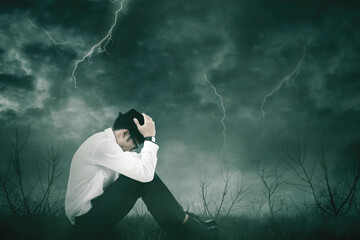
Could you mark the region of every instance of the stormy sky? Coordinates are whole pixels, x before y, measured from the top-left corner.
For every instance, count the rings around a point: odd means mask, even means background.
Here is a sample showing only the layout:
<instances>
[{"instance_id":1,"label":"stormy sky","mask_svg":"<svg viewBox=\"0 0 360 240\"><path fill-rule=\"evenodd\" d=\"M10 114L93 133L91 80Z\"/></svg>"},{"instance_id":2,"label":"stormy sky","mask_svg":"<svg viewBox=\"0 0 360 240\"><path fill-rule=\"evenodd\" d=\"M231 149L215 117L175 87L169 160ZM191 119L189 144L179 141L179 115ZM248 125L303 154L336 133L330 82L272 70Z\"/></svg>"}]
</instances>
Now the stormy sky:
<instances>
[{"instance_id":1,"label":"stormy sky","mask_svg":"<svg viewBox=\"0 0 360 240\"><path fill-rule=\"evenodd\" d=\"M0 131L1 161L0 170L4 173L9 154L8 141L14 138L16 128L22 138L30 125L30 137L22 156L27 179L37 178L36 163L40 153L53 145L64 149L61 164L63 172L58 188L65 188L72 156L80 144L91 135L111 126L118 113L134 108L151 116L156 124L159 149L157 171L178 198L198 198L198 177L206 171L216 182L220 179L220 169L230 169L235 173L245 173L247 182L257 181L256 167L258 161L266 161L273 165L285 166L280 159L282 144L292 149L299 136L307 141L309 162L315 161L318 147L318 140L324 137L330 140L327 151L329 167L334 175L347 160L346 153L360 132L360 57L360 4L355 1L307 1L301 0L283 1L199 0L195 1L161 0L125 0L105 52L96 47L91 57L78 64L76 71L77 89L72 74L76 62L88 54L92 47L105 37L114 22L114 15L122 1L91 0L71 1L53 1L18 0L0 2ZM226 146L224 142L222 119L225 125ZM295 179L294 173L288 172L287 179ZM291 192L291 188L283 190Z\"/></svg>"}]
</instances>

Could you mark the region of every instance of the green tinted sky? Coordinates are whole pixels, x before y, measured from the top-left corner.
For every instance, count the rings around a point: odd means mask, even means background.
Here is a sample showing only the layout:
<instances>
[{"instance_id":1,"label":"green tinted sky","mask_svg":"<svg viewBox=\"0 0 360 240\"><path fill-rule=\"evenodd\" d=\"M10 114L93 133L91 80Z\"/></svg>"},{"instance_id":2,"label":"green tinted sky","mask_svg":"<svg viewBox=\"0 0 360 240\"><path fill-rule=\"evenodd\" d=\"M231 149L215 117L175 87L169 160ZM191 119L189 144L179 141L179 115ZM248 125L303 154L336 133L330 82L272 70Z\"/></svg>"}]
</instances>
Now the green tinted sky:
<instances>
[{"instance_id":1,"label":"green tinted sky","mask_svg":"<svg viewBox=\"0 0 360 240\"><path fill-rule=\"evenodd\" d=\"M330 139L329 158L331 169L335 174L344 161L343 154L355 138L359 136L360 104L359 56L360 52L360 6L354 1L258 1L202 0L192 1L126 0L106 51L80 64L76 72L78 86L76 90L71 76L76 60L80 59L106 35L114 19L114 12L120 7L120 1L93 0L89 1L18 1L1 1L0 10L0 102L1 170L4 170L8 155L6 141L8 135L13 136L16 127L23 132L31 124L30 139L26 149L24 167L29 170L28 178L36 178L36 171L32 172L38 149L46 149L52 141L58 146L64 146L64 156L62 160L63 180L66 183L72 155L81 142L94 133L111 126L118 112L134 108L151 116L156 122L159 151L158 172L178 195L188 192L193 197L198 176L206 170L218 175L220 168L229 168L235 171L246 171L248 182L256 178L256 161L265 160L274 164L278 163L281 143L290 146L296 142L297 132L308 141L309 161L314 161L318 141L322 135ZM268 98L264 106L265 118L262 118L261 106L264 97L295 69L303 55L303 48L307 44L306 52L296 78L281 87L277 93ZM222 97L226 112L225 118L227 145L223 154L223 128L220 121L223 116L219 98L203 77L204 72ZM68 41L73 43L55 46L49 36L59 43Z\"/></svg>"}]
</instances>

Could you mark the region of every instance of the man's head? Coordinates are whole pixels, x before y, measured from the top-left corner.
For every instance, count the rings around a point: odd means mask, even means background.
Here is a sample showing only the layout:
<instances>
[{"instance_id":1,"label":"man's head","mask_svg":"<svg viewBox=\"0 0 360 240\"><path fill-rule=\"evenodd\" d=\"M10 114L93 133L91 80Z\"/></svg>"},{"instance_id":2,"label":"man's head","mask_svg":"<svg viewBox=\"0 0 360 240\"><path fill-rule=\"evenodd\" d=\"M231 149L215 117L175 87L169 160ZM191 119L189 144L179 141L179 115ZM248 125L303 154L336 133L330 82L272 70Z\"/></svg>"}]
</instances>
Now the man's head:
<instances>
[{"instance_id":1,"label":"man's head","mask_svg":"<svg viewBox=\"0 0 360 240\"><path fill-rule=\"evenodd\" d=\"M144 142L144 137L142 136L133 120L135 117L139 121L140 125L144 125L144 119L143 115L134 109L132 109L124 114L120 113L114 123L112 129L115 135L117 143L121 147L123 151L134 151L138 146Z\"/></svg>"}]
</instances>

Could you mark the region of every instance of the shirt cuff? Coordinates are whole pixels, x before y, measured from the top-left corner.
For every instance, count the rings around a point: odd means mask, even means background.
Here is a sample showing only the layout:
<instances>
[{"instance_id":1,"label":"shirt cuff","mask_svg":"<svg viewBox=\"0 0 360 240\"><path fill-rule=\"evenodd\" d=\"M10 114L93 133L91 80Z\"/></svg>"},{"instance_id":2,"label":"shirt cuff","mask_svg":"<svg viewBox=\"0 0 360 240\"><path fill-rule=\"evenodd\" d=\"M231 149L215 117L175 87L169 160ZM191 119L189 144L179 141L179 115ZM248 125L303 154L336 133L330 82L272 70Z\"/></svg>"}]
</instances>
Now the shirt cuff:
<instances>
[{"instance_id":1,"label":"shirt cuff","mask_svg":"<svg viewBox=\"0 0 360 240\"><path fill-rule=\"evenodd\" d=\"M154 142L145 140L144 143L144 147L142 148L145 148L155 152L157 152L159 148L159 146L155 143Z\"/></svg>"}]
</instances>

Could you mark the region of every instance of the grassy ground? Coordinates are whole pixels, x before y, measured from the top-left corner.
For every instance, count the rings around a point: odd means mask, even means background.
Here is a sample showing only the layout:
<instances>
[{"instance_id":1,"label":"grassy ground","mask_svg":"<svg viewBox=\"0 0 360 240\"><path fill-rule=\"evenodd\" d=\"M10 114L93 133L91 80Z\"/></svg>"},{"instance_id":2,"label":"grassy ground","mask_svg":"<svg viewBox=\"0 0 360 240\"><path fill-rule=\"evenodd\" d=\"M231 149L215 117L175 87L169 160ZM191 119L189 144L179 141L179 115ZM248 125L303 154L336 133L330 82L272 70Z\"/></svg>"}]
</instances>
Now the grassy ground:
<instances>
[{"instance_id":1,"label":"grassy ground","mask_svg":"<svg viewBox=\"0 0 360 240\"><path fill-rule=\"evenodd\" d=\"M351 240L360 239L360 219L348 217L336 218L314 217L314 216L306 218L296 217L257 218L256 218L241 216L217 219L221 228L220 235L220 239L229 240L242 239L257 240L272 239L276 240L289 239L299 240L310 239L318 240L347 239ZM66 239L72 228L66 217L0 217L0 239L47 239L51 240ZM175 236L165 232L157 226L156 222L149 216L141 217L127 217L114 229L114 236L110 239L139 240L145 240L190 239L190 237L184 236Z\"/></svg>"}]
</instances>

